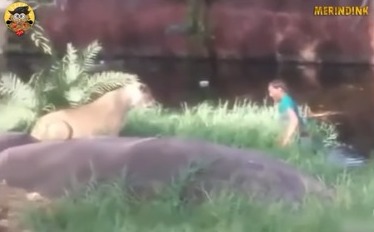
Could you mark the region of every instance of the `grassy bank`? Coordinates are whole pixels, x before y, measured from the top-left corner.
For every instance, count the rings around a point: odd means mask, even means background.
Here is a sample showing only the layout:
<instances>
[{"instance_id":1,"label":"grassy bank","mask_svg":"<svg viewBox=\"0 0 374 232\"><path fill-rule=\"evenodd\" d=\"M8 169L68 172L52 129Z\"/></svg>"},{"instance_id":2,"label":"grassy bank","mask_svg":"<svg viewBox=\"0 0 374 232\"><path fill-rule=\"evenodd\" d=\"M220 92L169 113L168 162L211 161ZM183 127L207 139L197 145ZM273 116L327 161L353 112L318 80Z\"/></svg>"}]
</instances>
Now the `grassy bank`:
<instances>
[{"instance_id":1,"label":"grassy bank","mask_svg":"<svg viewBox=\"0 0 374 232\"><path fill-rule=\"evenodd\" d=\"M244 200L238 197L228 195L211 199L203 204L195 207L181 207L177 200L176 193L170 192L163 197L149 202L138 202L129 197L124 197L120 189L114 185L103 186L82 196L66 198L56 202L52 209L48 211L34 211L26 217L26 222L36 231L100 232L105 231L131 232L140 231L171 232L177 231L194 232L198 231L273 232L334 232L373 231L374 187L374 168L368 167L357 170L343 170L333 167L325 162L322 150L317 155L304 150L300 152L295 146L282 149L277 148L276 139L281 129L276 120L274 109L270 107L262 107L252 104L239 105L229 110L225 104L213 108L205 103L195 108L186 108L180 112L158 109L133 111L122 134L131 135L152 136L156 135L169 136L180 136L192 138L199 138L236 147L265 149L287 161L316 176L323 179L338 190L336 198L329 204L319 202L312 199L306 199L305 203L299 210L283 208L279 205L266 206L260 202ZM313 126L315 133L321 135L325 143L333 143L336 136L334 128L327 125Z\"/></svg>"}]
</instances>

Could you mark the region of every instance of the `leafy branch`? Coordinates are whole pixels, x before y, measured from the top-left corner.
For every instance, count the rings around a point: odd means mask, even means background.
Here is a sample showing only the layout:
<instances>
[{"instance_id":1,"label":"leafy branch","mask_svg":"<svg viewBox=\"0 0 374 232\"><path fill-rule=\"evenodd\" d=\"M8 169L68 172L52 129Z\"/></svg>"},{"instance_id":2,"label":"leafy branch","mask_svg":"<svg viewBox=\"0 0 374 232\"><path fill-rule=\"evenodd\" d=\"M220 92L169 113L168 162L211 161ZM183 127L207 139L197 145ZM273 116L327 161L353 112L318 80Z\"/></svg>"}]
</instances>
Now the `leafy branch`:
<instances>
[{"instance_id":1,"label":"leafy branch","mask_svg":"<svg viewBox=\"0 0 374 232\"><path fill-rule=\"evenodd\" d=\"M45 35L44 30L40 25L36 24L33 29L30 37L34 44L37 48L41 48L44 54L51 55L52 55L52 47L51 42Z\"/></svg>"}]
</instances>

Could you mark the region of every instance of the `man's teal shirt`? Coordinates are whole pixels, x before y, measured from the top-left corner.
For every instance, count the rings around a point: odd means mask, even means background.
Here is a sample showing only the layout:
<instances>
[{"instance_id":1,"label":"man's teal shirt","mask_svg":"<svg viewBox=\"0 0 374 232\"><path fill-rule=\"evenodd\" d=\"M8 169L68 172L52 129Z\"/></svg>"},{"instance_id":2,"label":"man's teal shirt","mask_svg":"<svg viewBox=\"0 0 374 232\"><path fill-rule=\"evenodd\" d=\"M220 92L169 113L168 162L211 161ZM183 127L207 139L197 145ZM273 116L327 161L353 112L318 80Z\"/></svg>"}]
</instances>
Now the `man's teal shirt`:
<instances>
[{"instance_id":1,"label":"man's teal shirt","mask_svg":"<svg viewBox=\"0 0 374 232\"><path fill-rule=\"evenodd\" d=\"M296 102L287 94L285 94L281 99L278 104L278 111L282 119L283 118L288 118L287 111L290 109L292 109L296 114L298 118L300 123L302 123L302 121L300 113Z\"/></svg>"}]
</instances>

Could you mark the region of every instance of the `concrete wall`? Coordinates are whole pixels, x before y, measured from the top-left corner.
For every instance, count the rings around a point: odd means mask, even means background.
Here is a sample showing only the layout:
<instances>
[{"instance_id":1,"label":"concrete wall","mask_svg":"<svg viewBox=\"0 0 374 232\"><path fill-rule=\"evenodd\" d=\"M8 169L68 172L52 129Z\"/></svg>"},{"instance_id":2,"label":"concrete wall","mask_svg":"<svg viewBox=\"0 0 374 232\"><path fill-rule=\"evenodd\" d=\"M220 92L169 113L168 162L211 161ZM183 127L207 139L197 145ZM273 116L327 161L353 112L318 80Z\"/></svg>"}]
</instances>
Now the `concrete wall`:
<instances>
[{"instance_id":1,"label":"concrete wall","mask_svg":"<svg viewBox=\"0 0 374 232\"><path fill-rule=\"evenodd\" d=\"M208 44L220 59L230 58L241 59L245 58L262 59L275 59L279 61L316 62L326 62L345 63L349 62L362 63L374 62L374 30L370 30L373 25L373 20L368 17L319 17L313 16L313 6L318 5L358 5L362 4L361 0L315 0L311 1L297 0L216 0L211 4L206 13L212 29L211 35L213 39ZM115 54L127 56L172 56L183 57L191 54L190 41L184 34L168 34L167 31L170 27L184 22L188 7L187 0L88 0L56 0L60 7L50 7L39 11L37 16L51 38L58 48L63 49L68 42L72 42L79 47L84 46L94 39L99 39L105 47L105 51L108 56ZM201 47L195 55L202 57L208 57L208 49ZM372 9L374 4L369 2Z\"/></svg>"}]
</instances>

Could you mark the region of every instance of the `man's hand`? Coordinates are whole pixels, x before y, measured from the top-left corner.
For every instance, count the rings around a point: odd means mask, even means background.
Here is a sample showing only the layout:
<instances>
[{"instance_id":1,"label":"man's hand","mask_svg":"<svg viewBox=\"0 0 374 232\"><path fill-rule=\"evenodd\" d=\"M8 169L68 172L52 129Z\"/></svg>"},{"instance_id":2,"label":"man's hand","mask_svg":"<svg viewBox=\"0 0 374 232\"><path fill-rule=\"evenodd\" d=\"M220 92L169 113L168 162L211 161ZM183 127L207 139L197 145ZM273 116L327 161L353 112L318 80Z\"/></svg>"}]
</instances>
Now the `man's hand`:
<instances>
[{"instance_id":1,"label":"man's hand","mask_svg":"<svg viewBox=\"0 0 374 232\"><path fill-rule=\"evenodd\" d=\"M294 110L290 109L288 109L287 112L289 120L289 123L286 129L285 133L281 139L279 145L282 147L284 147L290 144L295 133L297 129L299 124L299 120Z\"/></svg>"}]
</instances>

